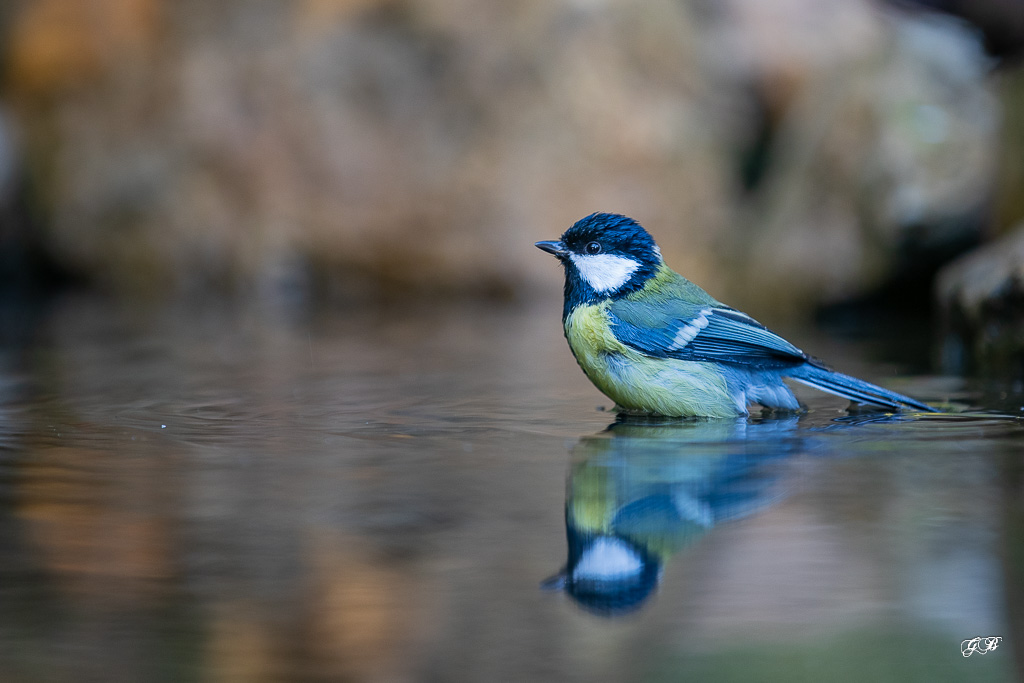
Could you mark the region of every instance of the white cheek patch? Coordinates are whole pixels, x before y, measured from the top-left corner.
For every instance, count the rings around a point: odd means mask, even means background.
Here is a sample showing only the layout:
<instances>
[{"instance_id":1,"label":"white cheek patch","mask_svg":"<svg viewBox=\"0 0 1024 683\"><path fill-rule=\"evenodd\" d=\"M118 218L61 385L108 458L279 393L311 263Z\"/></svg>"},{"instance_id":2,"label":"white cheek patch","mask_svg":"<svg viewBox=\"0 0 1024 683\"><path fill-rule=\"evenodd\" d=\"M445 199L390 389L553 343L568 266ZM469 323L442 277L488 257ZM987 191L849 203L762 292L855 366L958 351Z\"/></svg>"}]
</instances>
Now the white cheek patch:
<instances>
[{"instance_id":1,"label":"white cheek patch","mask_svg":"<svg viewBox=\"0 0 1024 683\"><path fill-rule=\"evenodd\" d=\"M636 260L622 256L607 254L587 255L571 254L570 258L582 278L597 292L602 294L613 292L627 283L640 265Z\"/></svg>"},{"instance_id":2,"label":"white cheek patch","mask_svg":"<svg viewBox=\"0 0 1024 683\"><path fill-rule=\"evenodd\" d=\"M573 573L573 579L606 580L620 579L639 574L643 566L638 554L619 539L601 538L595 542L593 546L584 552Z\"/></svg>"},{"instance_id":3,"label":"white cheek patch","mask_svg":"<svg viewBox=\"0 0 1024 683\"><path fill-rule=\"evenodd\" d=\"M701 311L699 316L679 329L674 338L673 343L669 346L669 350L680 350L695 338L699 332L708 326L709 322L708 316L712 314L712 309L705 309Z\"/></svg>"}]
</instances>

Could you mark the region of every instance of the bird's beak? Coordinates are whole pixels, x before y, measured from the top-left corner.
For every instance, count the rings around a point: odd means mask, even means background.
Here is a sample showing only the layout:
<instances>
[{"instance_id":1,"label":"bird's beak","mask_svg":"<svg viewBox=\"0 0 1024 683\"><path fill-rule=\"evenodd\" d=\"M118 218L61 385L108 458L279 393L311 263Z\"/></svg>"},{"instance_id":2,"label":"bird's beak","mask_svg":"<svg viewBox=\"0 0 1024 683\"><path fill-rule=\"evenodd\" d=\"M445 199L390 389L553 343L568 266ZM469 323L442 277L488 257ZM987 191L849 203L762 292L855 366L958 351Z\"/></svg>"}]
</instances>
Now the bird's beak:
<instances>
[{"instance_id":1,"label":"bird's beak","mask_svg":"<svg viewBox=\"0 0 1024 683\"><path fill-rule=\"evenodd\" d=\"M560 591L565 590L567 579L567 572L564 568L561 572L542 581L540 585L541 590L550 591Z\"/></svg>"},{"instance_id":2,"label":"bird's beak","mask_svg":"<svg viewBox=\"0 0 1024 683\"><path fill-rule=\"evenodd\" d=\"M535 243L536 247L559 258L563 258L567 256L568 252L562 242L558 241L540 241Z\"/></svg>"}]
</instances>

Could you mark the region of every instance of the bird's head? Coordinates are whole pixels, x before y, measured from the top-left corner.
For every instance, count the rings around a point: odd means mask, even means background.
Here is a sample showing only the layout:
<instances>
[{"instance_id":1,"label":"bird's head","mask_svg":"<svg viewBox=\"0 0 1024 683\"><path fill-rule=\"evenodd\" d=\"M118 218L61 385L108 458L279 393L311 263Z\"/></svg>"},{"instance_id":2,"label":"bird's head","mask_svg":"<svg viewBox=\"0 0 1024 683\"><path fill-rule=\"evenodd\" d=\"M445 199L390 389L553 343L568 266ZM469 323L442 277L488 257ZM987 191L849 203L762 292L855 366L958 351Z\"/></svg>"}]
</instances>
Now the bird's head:
<instances>
[{"instance_id":1,"label":"bird's head","mask_svg":"<svg viewBox=\"0 0 1024 683\"><path fill-rule=\"evenodd\" d=\"M647 281L657 273L663 262L659 248L644 228L631 218L619 214L595 213L580 220L563 233L559 240L536 242L537 247L557 257L565 267L566 279L565 290L567 311L582 303L592 303L609 298L619 298L642 288Z\"/></svg>"}]
</instances>

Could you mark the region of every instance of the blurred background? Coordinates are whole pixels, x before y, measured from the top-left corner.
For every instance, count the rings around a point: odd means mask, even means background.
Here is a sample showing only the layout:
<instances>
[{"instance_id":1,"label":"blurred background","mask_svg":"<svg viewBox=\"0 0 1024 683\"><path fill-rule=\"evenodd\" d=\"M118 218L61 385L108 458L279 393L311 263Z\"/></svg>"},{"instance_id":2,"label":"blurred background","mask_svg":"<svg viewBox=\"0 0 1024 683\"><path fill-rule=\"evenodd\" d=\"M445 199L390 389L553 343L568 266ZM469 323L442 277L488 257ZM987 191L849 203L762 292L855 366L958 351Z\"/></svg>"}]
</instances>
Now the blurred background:
<instances>
[{"instance_id":1,"label":"blurred background","mask_svg":"<svg viewBox=\"0 0 1024 683\"><path fill-rule=\"evenodd\" d=\"M1024 667L1024 473L1020 461L1024 336L1024 0L5 0L0 3L0 681L226 681L1019 680ZM802 394L812 413L786 421L609 430L610 405L576 368L559 328L562 276L556 263L533 247L595 210L629 214L649 228L674 268L844 370L927 400L1003 412L977 421L871 423L847 416L833 398ZM645 561L645 583L613 609L567 582L594 538L615 535ZM964 660L957 645L970 637L1004 637L1000 651ZM563 577L563 592L540 591L547 577Z\"/></svg>"},{"instance_id":2,"label":"blurred background","mask_svg":"<svg viewBox=\"0 0 1024 683\"><path fill-rule=\"evenodd\" d=\"M1013 63L1024 45L1024 5L1018 0L883 0L589 0L486 3L469 0L221 0L12 0L0 9L0 275L5 290L75 283L131 299L210 295L374 303L407 297L520 300L552 288L554 266L531 248L532 241L557 236L576 219L596 210L630 214L654 232L675 267L730 302L772 315L804 314L826 305L880 293L928 309L937 268L973 246L1008 233L1022 218L1024 75Z\"/></svg>"}]
</instances>

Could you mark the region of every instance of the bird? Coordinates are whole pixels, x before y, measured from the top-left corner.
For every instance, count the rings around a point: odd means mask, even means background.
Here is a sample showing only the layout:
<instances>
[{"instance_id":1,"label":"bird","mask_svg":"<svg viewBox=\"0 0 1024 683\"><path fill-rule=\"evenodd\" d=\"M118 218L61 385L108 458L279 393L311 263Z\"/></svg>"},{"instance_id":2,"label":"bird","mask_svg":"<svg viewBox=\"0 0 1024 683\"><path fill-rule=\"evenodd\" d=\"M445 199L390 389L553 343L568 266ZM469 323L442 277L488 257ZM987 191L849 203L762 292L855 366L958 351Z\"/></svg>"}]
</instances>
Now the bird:
<instances>
[{"instance_id":1,"label":"bird","mask_svg":"<svg viewBox=\"0 0 1024 683\"><path fill-rule=\"evenodd\" d=\"M565 514L567 557L562 570L541 582L541 589L562 591L581 609L601 617L617 617L640 609L653 597L673 556L690 548L720 524L748 517L780 503L790 492L781 477L784 463L807 447L796 432L799 416L787 415L765 420L618 420L599 433L583 437L573 445L566 489ZM685 449L687 458L678 456Z\"/></svg>"},{"instance_id":2,"label":"bird","mask_svg":"<svg viewBox=\"0 0 1024 683\"><path fill-rule=\"evenodd\" d=\"M534 246L556 257L564 267L565 277L562 318L564 333L576 361L594 385L616 403L618 414L694 418L731 418L747 416L751 405L758 404L769 411L798 412L805 409L783 380L787 378L870 407L894 413L908 408L921 412L939 412L928 404L833 370L743 312L722 303L666 265L655 239L635 220L622 214L594 213L577 221L556 240L538 241Z\"/></svg>"}]
</instances>

